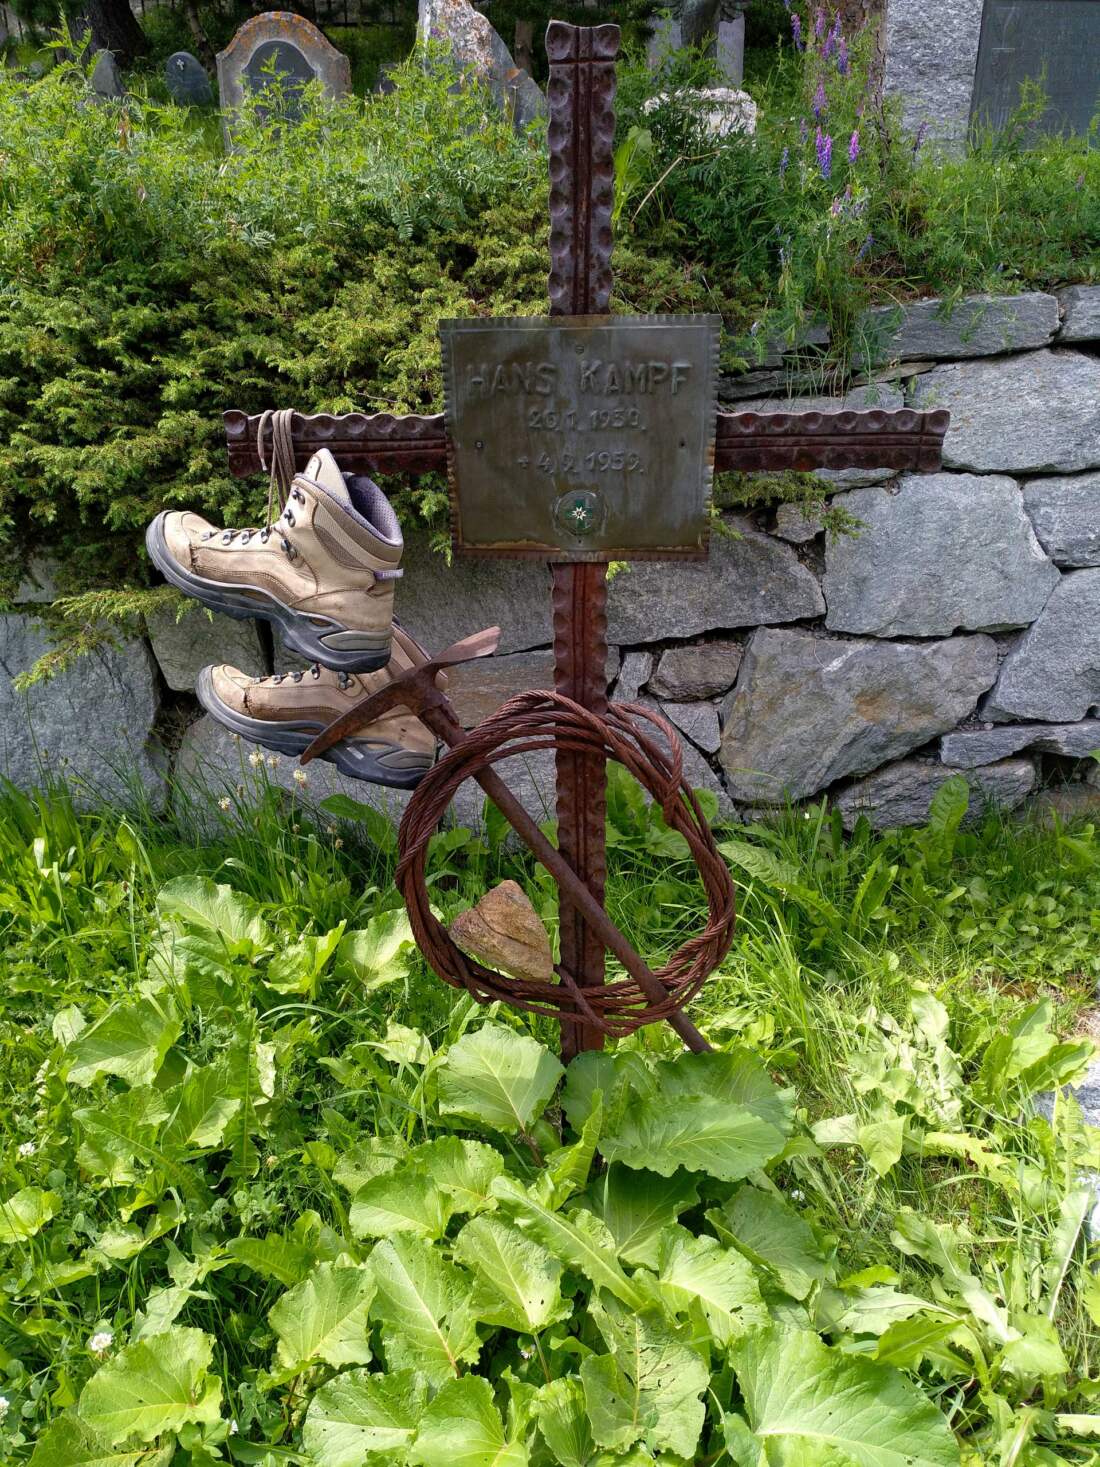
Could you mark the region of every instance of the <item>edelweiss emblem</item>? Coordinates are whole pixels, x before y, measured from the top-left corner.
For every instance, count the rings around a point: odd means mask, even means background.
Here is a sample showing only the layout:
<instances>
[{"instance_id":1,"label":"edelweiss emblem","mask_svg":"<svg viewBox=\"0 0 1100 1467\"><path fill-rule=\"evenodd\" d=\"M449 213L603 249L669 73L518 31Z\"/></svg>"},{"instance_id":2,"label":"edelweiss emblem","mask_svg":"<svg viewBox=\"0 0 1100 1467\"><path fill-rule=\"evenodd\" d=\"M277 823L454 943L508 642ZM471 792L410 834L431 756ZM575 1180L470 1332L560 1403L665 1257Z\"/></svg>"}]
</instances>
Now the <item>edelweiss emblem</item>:
<instances>
[{"instance_id":1,"label":"edelweiss emblem","mask_svg":"<svg viewBox=\"0 0 1100 1467\"><path fill-rule=\"evenodd\" d=\"M601 530L604 518L604 506L598 491L585 489L574 489L567 492L559 498L555 507L555 518L561 528L571 535L581 539Z\"/></svg>"}]
</instances>

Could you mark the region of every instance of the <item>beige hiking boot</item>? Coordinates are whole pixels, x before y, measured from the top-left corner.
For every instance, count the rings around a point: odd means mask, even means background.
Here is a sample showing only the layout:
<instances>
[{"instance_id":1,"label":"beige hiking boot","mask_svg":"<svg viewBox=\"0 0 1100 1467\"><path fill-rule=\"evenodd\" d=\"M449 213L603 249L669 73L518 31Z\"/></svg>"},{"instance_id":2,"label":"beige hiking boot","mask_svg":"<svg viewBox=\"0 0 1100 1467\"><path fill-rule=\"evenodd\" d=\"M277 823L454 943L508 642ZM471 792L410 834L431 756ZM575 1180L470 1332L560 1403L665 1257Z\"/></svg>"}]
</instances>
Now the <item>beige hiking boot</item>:
<instances>
[{"instance_id":1,"label":"beige hiking boot","mask_svg":"<svg viewBox=\"0 0 1100 1467\"><path fill-rule=\"evenodd\" d=\"M360 676L325 669L316 664L307 670L255 679L228 665L207 667L200 674L196 689L201 704L215 719L243 738L281 753L299 756L318 733L364 698L428 659L426 653L403 628L394 625L392 658L384 670ZM398 705L351 738L340 742L322 755L350 777L396 788L413 788L435 761L437 743L431 731L407 709Z\"/></svg>"},{"instance_id":2,"label":"beige hiking boot","mask_svg":"<svg viewBox=\"0 0 1100 1467\"><path fill-rule=\"evenodd\" d=\"M278 520L263 529L218 529L194 512L164 511L147 528L146 544L153 562L171 584L213 609L239 619L257 617L275 624L286 646L328 668L353 673L383 668L390 659L394 588L403 548L401 529L388 500L368 477L343 476L329 449L321 449L293 479Z\"/></svg>"}]
</instances>

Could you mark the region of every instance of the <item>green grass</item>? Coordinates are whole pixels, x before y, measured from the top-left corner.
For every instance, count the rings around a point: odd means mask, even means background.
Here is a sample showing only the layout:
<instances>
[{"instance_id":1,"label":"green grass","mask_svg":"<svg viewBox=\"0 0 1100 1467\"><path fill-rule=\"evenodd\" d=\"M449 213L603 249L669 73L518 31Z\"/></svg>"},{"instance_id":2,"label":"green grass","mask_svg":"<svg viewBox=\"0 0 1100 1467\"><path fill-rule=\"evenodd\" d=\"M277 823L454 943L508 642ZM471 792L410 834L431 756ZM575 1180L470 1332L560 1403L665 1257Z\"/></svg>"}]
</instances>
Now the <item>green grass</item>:
<instances>
[{"instance_id":1,"label":"green grass","mask_svg":"<svg viewBox=\"0 0 1100 1467\"><path fill-rule=\"evenodd\" d=\"M141 807L78 813L60 784L48 796L0 798L0 1200L0 1393L11 1403L0 1423L0 1461L25 1462L46 1425L82 1400L89 1379L163 1311L174 1348L191 1351L200 1330L217 1342L211 1369L225 1389L221 1425L180 1427L181 1461L217 1461L232 1446L268 1442L272 1461L300 1461L303 1410L333 1370L317 1363L284 1380L274 1368L272 1308L300 1272L244 1263L243 1240L273 1238L297 1260L364 1256L348 1211L363 1147L375 1136L399 1148L466 1131L497 1146L514 1176L531 1179L526 1140L439 1110L451 1050L492 1016L439 983L414 954L393 882L394 832L367 809L314 816L272 788L257 808L198 789L174 818ZM899 1365L948 1419L970 1464L1088 1463L1100 1307L1089 1266L1079 1174L1100 1164L1100 1133L1083 1131L1073 1103L1060 1104L1053 1126L1032 1114L1031 1095L1081 1071L1093 1049L1078 1031L1097 1000L1100 838L1092 826L1046 829L991 817L964 831L959 786L945 787L927 829L845 838L824 808L720 835L741 891L735 946L691 1012L724 1053L756 1056L795 1097L794 1133L767 1173L786 1199L797 1266L753 1254L775 1316L851 1353ZM703 897L683 850L626 778L613 778L609 803L609 910L643 953L656 962L699 925ZM430 864L433 900L448 919L503 877L519 879L553 932L556 906L546 875L511 850L494 820L482 838L458 829L437 837ZM672 1031L657 1026L622 1048L655 1057L678 1052ZM67 1426L51 1428L34 1467L72 1460ZM530 1145L553 1151L563 1122L554 1108L527 1128ZM554 1026L500 1013L497 1019L554 1047ZM512 1347L499 1341L477 1369L499 1384ZM36 1213L17 1236L4 1228L17 1193ZM701 1237L710 1225L702 1202L680 1220ZM550 1373L575 1369L546 1335ZM206 1116L185 1141L180 1111ZM724 1207L731 1188L713 1181L705 1193ZM113 1344L98 1356L87 1341L107 1332ZM241 783L264 779L242 759ZM578 1314L570 1329L594 1341Z\"/></svg>"}]
</instances>

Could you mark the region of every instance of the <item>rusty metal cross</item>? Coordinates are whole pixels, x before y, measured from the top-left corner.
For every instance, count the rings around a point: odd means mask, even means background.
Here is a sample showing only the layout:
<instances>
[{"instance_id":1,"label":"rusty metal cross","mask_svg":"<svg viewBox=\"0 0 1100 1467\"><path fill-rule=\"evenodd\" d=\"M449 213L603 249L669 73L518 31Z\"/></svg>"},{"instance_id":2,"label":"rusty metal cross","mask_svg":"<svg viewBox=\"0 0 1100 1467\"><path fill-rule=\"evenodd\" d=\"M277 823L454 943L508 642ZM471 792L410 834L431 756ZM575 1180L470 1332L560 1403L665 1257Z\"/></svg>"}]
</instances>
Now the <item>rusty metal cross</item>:
<instances>
[{"instance_id":1,"label":"rusty metal cross","mask_svg":"<svg viewBox=\"0 0 1100 1467\"><path fill-rule=\"evenodd\" d=\"M617 26L578 27L554 21L545 37L549 59L550 313L558 317L607 315L613 286L611 270L615 67L621 35ZM487 772L480 782L539 857L560 880L561 967L581 989L603 984L606 947L646 986L653 976L602 912L605 878L605 766L601 756L559 749L557 756L558 851L554 850L496 776ZM807 470L816 468L879 467L927 471L938 469L948 414L873 410L835 413L718 413L714 457L715 470ZM345 471L415 474L448 470L449 445L444 415L295 414L291 421L296 467L302 468L316 449L327 446ZM555 690L598 715L606 713L606 564L558 562L551 564ZM257 439L261 418L234 411L224 414L230 465L241 476L260 470ZM435 663L420 680L421 716L453 747L463 733L434 690ZM603 1044L601 1029L576 1022L562 1025L563 1058ZM693 1048L704 1042L681 1013L669 1020ZM351 730L335 724L322 738L327 745Z\"/></svg>"}]
</instances>

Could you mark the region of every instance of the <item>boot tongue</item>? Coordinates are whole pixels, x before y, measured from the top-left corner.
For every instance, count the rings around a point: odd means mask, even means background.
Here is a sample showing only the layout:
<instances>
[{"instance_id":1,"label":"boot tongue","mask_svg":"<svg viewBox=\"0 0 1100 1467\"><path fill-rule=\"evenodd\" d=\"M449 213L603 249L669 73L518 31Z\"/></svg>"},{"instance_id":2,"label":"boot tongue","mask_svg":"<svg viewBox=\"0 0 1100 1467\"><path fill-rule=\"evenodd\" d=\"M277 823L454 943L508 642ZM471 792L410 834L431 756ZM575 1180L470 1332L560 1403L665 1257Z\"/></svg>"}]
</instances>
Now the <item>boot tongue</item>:
<instances>
[{"instance_id":1,"label":"boot tongue","mask_svg":"<svg viewBox=\"0 0 1100 1467\"><path fill-rule=\"evenodd\" d=\"M304 476L318 484L332 497L344 504L350 506L351 500L344 477L331 451L323 447L311 457L304 471Z\"/></svg>"}]
</instances>

